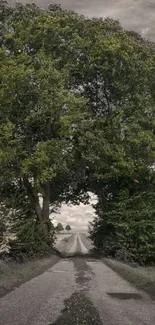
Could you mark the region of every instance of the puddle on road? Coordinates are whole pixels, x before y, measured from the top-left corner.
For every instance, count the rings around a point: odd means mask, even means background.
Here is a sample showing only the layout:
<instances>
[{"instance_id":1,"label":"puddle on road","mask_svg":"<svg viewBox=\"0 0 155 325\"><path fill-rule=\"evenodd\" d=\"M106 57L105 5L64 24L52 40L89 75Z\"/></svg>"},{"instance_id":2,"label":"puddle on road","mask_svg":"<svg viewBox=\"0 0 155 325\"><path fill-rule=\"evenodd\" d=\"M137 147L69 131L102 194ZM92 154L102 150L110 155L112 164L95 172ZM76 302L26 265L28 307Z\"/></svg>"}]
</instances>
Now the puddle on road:
<instances>
[{"instance_id":1,"label":"puddle on road","mask_svg":"<svg viewBox=\"0 0 155 325\"><path fill-rule=\"evenodd\" d=\"M121 300L128 300L132 299L137 300L142 300L143 298L140 294L136 293L106 293L113 298L115 298Z\"/></svg>"}]
</instances>

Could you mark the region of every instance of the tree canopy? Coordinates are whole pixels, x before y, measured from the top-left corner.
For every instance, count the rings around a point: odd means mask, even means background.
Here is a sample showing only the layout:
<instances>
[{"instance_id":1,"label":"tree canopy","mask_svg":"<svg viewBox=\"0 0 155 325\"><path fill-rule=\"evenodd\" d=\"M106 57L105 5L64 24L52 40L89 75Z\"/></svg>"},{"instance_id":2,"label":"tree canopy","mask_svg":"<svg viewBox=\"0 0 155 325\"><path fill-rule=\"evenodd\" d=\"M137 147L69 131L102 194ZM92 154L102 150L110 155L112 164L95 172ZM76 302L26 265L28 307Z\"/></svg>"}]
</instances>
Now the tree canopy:
<instances>
[{"instance_id":1,"label":"tree canopy","mask_svg":"<svg viewBox=\"0 0 155 325\"><path fill-rule=\"evenodd\" d=\"M71 231L71 226L70 225L66 225L66 228L65 228L68 232Z\"/></svg>"},{"instance_id":2,"label":"tree canopy","mask_svg":"<svg viewBox=\"0 0 155 325\"><path fill-rule=\"evenodd\" d=\"M59 232L64 230L64 228L62 224L61 223L58 223L57 227L56 225L56 231Z\"/></svg>"},{"instance_id":3,"label":"tree canopy","mask_svg":"<svg viewBox=\"0 0 155 325\"><path fill-rule=\"evenodd\" d=\"M0 202L6 209L10 209L13 223L20 220L24 225L33 222L35 229L41 229L44 238L48 238L51 233L50 209L63 201L72 203L87 202L88 197L87 192L91 191L97 195L96 217L91 227L91 236L96 246L106 255L115 256L121 254L146 263L154 260L155 252L154 188L154 135L155 94L154 79L155 45L133 32L125 31L117 20L107 19L88 18L66 10L56 5L50 5L48 10L43 10L34 4L23 5L19 3L12 7L0 0L1 27L0 50L0 78L1 82L0 95ZM43 203L39 202L41 196Z\"/></svg>"}]
</instances>

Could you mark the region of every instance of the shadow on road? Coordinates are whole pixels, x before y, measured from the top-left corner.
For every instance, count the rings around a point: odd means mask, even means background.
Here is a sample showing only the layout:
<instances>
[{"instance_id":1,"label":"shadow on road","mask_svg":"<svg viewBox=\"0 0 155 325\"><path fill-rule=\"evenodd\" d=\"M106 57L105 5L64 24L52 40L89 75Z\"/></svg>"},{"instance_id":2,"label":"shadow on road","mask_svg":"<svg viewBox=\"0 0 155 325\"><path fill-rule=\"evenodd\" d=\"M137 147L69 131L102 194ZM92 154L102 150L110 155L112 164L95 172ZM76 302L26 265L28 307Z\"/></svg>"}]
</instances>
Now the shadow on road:
<instances>
[{"instance_id":1,"label":"shadow on road","mask_svg":"<svg viewBox=\"0 0 155 325\"><path fill-rule=\"evenodd\" d=\"M84 253L80 251L76 250L78 251L71 253L73 252L61 251L57 249L55 249L56 254L60 257L63 258L75 258L77 257L84 258L88 259L87 258L91 259L89 258L95 259L93 258L98 259L100 259L102 257L100 253L96 250L92 249L87 252L89 253Z\"/></svg>"},{"instance_id":2,"label":"shadow on road","mask_svg":"<svg viewBox=\"0 0 155 325\"><path fill-rule=\"evenodd\" d=\"M62 310L62 315L53 323L48 324L50 325L102 325L102 321L101 323L100 317L97 311L90 300L82 293L80 292L75 292L70 298L65 301L65 307L63 311Z\"/></svg>"},{"instance_id":3,"label":"shadow on road","mask_svg":"<svg viewBox=\"0 0 155 325\"><path fill-rule=\"evenodd\" d=\"M134 293L107 293L108 295L114 298L116 298L120 300L130 300L128 299L142 300L143 298L140 294Z\"/></svg>"}]
</instances>

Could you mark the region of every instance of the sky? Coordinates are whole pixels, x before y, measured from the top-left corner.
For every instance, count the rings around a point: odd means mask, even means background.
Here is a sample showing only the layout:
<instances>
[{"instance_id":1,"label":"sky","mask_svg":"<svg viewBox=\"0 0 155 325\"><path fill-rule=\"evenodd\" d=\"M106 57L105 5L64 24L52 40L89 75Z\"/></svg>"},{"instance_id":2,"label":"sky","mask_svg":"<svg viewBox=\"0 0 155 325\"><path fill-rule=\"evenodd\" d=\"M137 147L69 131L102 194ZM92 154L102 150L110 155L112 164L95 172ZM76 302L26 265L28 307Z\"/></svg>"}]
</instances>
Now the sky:
<instances>
[{"instance_id":1,"label":"sky","mask_svg":"<svg viewBox=\"0 0 155 325\"><path fill-rule=\"evenodd\" d=\"M90 17L94 16L99 17L109 17L120 20L121 24L125 29L134 30L141 34L144 37L155 41L155 0L93 0L95 1L87 0L58 0L53 1L47 0L35 0L35 2L40 6L44 8L48 6L48 4L53 2L57 3L61 3L63 7L68 9L72 9L80 13ZM16 2L15 0L8 0L9 3L12 4ZM21 0L22 3L28 2L32 1Z\"/></svg>"},{"instance_id":2,"label":"sky","mask_svg":"<svg viewBox=\"0 0 155 325\"><path fill-rule=\"evenodd\" d=\"M101 17L105 18L108 17L119 20L124 28L129 30L133 30L141 34L145 38L155 41L155 0L93 0L95 1L87 0L55 0L54 3L60 3L65 8L74 10L79 13L85 15L89 17ZM60 210L60 214L55 214L54 224L61 222L65 226L69 223L73 230L73 231L80 230L86 231L88 227L88 221L92 220L94 216L94 212L91 206L92 205L86 206L82 204L79 206L73 206L69 207L63 204ZM53 1L47 0L35 0L36 4L43 8L47 8L48 4ZM16 2L15 0L8 0L9 3L12 4ZM32 1L21 0L23 3Z\"/></svg>"},{"instance_id":3,"label":"sky","mask_svg":"<svg viewBox=\"0 0 155 325\"><path fill-rule=\"evenodd\" d=\"M78 231L82 231L87 232L88 228L89 221L92 221L94 217L95 213L94 209L92 208L92 204L95 204L97 201L97 199L93 194L89 193L91 197L90 201L90 205L85 205L81 203L81 204L76 206L72 205L68 206L65 204L62 205L59 211L59 213L55 213L51 215L51 219L52 217L54 225L57 225L60 221L64 227L64 229L68 223L71 227L73 232Z\"/></svg>"}]
</instances>

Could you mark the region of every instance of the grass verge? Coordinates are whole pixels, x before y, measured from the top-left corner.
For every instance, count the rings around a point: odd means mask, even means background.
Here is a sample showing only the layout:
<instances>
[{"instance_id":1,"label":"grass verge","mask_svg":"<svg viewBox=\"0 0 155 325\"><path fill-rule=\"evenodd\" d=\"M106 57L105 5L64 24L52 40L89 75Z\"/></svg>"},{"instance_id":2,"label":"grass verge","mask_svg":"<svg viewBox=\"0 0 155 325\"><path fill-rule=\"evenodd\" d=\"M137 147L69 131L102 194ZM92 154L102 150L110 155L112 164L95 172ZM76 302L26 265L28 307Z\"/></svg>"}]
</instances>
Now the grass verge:
<instances>
[{"instance_id":1,"label":"grass verge","mask_svg":"<svg viewBox=\"0 0 155 325\"><path fill-rule=\"evenodd\" d=\"M39 275L52 266L58 262L59 258L58 256L53 254L53 255L44 258L27 261L21 264L20 263L10 262L0 260L0 298L24 283L35 277Z\"/></svg>"},{"instance_id":2,"label":"grass verge","mask_svg":"<svg viewBox=\"0 0 155 325\"><path fill-rule=\"evenodd\" d=\"M145 291L154 301L155 299L155 269L154 267L150 267L146 268L138 267L134 268L121 262L115 260L104 258L101 260L109 267L114 271L118 273L120 276L132 284L138 289Z\"/></svg>"}]
</instances>

